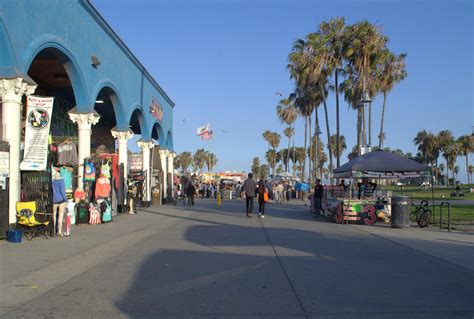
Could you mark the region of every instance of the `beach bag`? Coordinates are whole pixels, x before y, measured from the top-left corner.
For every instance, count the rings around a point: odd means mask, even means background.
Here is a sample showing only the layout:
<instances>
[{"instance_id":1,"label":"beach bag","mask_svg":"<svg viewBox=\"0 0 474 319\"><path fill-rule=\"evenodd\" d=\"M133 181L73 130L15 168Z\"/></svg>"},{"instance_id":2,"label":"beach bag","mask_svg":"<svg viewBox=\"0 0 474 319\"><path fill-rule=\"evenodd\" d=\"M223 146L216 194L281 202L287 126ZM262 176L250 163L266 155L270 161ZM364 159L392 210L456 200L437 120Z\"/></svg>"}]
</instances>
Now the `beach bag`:
<instances>
[{"instance_id":1,"label":"beach bag","mask_svg":"<svg viewBox=\"0 0 474 319\"><path fill-rule=\"evenodd\" d=\"M76 217L76 225L83 224L88 224L89 220L89 218L88 205L84 202L86 201L81 200L80 202L75 205Z\"/></svg>"},{"instance_id":2,"label":"beach bag","mask_svg":"<svg viewBox=\"0 0 474 319\"><path fill-rule=\"evenodd\" d=\"M92 203L89 204L89 224L95 225L96 224L101 224L101 220L100 205L97 203L92 202Z\"/></svg>"},{"instance_id":3,"label":"beach bag","mask_svg":"<svg viewBox=\"0 0 474 319\"><path fill-rule=\"evenodd\" d=\"M263 196L263 198L264 202L268 202L269 200L269 196L267 190L265 190Z\"/></svg>"},{"instance_id":4,"label":"beach bag","mask_svg":"<svg viewBox=\"0 0 474 319\"><path fill-rule=\"evenodd\" d=\"M104 223L112 221L112 209L111 204L107 201L109 200L103 200L105 201L101 204L102 212L102 222Z\"/></svg>"}]
</instances>

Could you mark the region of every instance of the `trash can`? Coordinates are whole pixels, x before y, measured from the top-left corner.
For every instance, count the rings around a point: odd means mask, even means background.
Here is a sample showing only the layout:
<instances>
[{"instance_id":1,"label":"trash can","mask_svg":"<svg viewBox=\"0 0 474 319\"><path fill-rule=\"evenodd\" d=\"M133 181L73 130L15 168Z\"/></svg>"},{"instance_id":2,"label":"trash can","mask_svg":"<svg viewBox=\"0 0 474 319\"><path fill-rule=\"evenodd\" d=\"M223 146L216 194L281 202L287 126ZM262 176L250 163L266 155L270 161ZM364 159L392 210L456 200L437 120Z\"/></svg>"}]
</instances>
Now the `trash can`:
<instances>
[{"instance_id":1,"label":"trash can","mask_svg":"<svg viewBox=\"0 0 474 319\"><path fill-rule=\"evenodd\" d=\"M410 226L410 196L393 196L391 200L391 226L395 228L406 228Z\"/></svg>"}]
</instances>

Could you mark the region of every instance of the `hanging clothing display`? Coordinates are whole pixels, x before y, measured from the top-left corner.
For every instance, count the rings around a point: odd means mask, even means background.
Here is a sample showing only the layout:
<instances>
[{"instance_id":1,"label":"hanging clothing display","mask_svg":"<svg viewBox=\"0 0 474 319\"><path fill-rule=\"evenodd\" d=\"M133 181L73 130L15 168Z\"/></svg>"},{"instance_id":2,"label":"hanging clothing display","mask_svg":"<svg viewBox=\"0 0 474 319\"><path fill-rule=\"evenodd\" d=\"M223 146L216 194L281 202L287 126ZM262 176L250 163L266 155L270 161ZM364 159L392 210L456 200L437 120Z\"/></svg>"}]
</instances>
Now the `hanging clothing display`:
<instances>
[{"instance_id":1,"label":"hanging clothing display","mask_svg":"<svg viewBox=\"0 0 474 319\"><path fill-rule=\"evenodd\" d=\"M96 224L101 224L101 219L100 206L99 204L95 202L91 202L89 205L89 224L95 225Z\"/></svg>"},{"instance_id":2,"label":"hanging clothing display","mask_svg":"<svg viewBox=\"0 0 474 319\"><path fill-rule=\"evenodd\" d=\"M77 225L82 224L88 224L89 222L89 208L87 204L84 200L80 200L75 206L76 223Z\"/></svg>"},{"instance_id":3,"label":"hanging clothing display","mask_svg":"<svg viewBox=\"0 0 474 319\"><path fill-rule=\"evenodd\" d=\"M108 200L104 200L101 205L102 217L102 221L103 223L112 221L112 209L111 205Z\"/></svg>"},{"instance_id":4,"label":"hanging clothing display","mask_svg":"<svg viewBox=\"0 0 474 319\"><path fill-rule=\"evenodd\" d=\"M67 214L70 214L70 220L71 224L75 224L76 223L75 212L75 207L76 203L73 200L69 199L67 205Z\"/></svg>"},{"instance_id":5,"label":"hanging clothing display","mask_svg":"<svg viewBox=\"0 0 474 319\"><path fill-rule=\"evenodd\" d=\"M78 163L77 148L75 144L71 142L65 142L58 145L57 154L57 160L59 165L67 165L74 166L78 165Z\"/></svg>"},{"instance_id":6,"label":"hanging clothing display","mask_svg":"<svg viewBox=\"0 0 474 319\"><path fill-rule=\"evenodd\" d=\"M61 167L60 170L60 174L62 178L64 181L66 192L72 192L72 173L69 169L65 167Z\"/></svg>"},{"instance_id":7,"label":"hanging clothing display","mask_svg":"<svg viewBox=\"0 0 474 319\"><path fill-rule=\"evenodd\" d=\"M101 175L102 173L105 177L110 178L111 176L110 170L111 170L110 164L109 161L107 161L101 165Z\"/></svg>"},{"instance_id":8,"label":"hanging clothing display","mask_svg":"<svg viewBox=\"0 0 474 319\"><path fill-rule=\"evenodd\" d=\"M107 198L110 196L111 188L110 182L109 178L106 177L102 175L97 180L95 188L95 197L96 199L101 198Z\"/></svg>"},{"instance_id":9,"label":"hanging clothing display","mask_svg":"<svg viewBox=\"0 0 474 319\"><path fill-rule=\"evenodd\" d=\"M86 161L84 165L84 174L83 181L86 182L91 181L95 181L96 179L96 170L93 162L91 161Z\"/></svg>"}]
</instances>

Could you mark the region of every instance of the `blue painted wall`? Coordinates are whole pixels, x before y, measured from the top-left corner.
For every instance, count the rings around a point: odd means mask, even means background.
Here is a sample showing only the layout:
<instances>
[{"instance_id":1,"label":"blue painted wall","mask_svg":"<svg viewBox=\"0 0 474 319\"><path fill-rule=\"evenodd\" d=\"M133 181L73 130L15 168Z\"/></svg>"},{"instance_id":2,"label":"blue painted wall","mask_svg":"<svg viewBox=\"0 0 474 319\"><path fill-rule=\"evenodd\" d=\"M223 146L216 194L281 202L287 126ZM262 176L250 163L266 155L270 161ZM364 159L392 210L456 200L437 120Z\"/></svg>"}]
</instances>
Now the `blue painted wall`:
<instances>
[{"instance_id":1,"label":"blue painted wall","mask_svg":"<svg viewBox=\"0 0 474 319\"><path fill-rule=\"evenodd\" d=\"M152 135L152 128L159 126L159 144L173 150L173 102L125 46L87 0L0 0L0 78L9 76L13 68L26 75L35 56L44 48L57 48L70 60L65 66L73 87L77 106L80 112L92 112L98 94L103 87L110 87L115 93L118 99L114 105L118 129L124 130L128 128L132 114L137 108L142 112L144 120L140 123L143 138L150 139ZM162 105L164 114L163 121L157 122L151 115L149 109L153 96ZM97 56L101 63L96 69L91 64L91 55Z\"/></svg>"}]
</instances>

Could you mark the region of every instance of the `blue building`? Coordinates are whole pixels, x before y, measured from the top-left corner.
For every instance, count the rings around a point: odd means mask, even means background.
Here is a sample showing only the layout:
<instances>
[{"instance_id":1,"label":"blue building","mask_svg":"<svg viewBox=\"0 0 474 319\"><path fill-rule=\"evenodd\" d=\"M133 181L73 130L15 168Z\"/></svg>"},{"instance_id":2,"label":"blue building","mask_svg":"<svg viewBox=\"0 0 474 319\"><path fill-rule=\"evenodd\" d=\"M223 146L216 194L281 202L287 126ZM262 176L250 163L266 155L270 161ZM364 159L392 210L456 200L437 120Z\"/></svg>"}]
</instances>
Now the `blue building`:
<instances>
[{"instance_id":1,"label":"blue building","mask_svg":"<svg viewBox=\"0 0 474 319\"><path fill-rule=\"evenodd\" d=\"M10 223L14 222L15 203L19 200L20 184L19 163L24 111L22 107L26 95L55 96L51 126L52 137L59 141L63 138L77 138L79 163L101 144L113 150L118 146L119 161L127 167L128 141L134 134L141 134L141 139L137 142L142 150L144 170L150 170L150 149L159 144L161 164L165 171L163 178L165 186L173 171L173 102L170 98L96 10L88 0L65 1L61 0L2 0L0 4L0 66L1 130L0 139L8 142L10 146L9 173L9 186ZM78 187L82 187L82 170L79 169ZM150 187L148 187L147 200L150 200ZM164 193L168 187L163 187Z\"/></svg>"}]
</instances>

